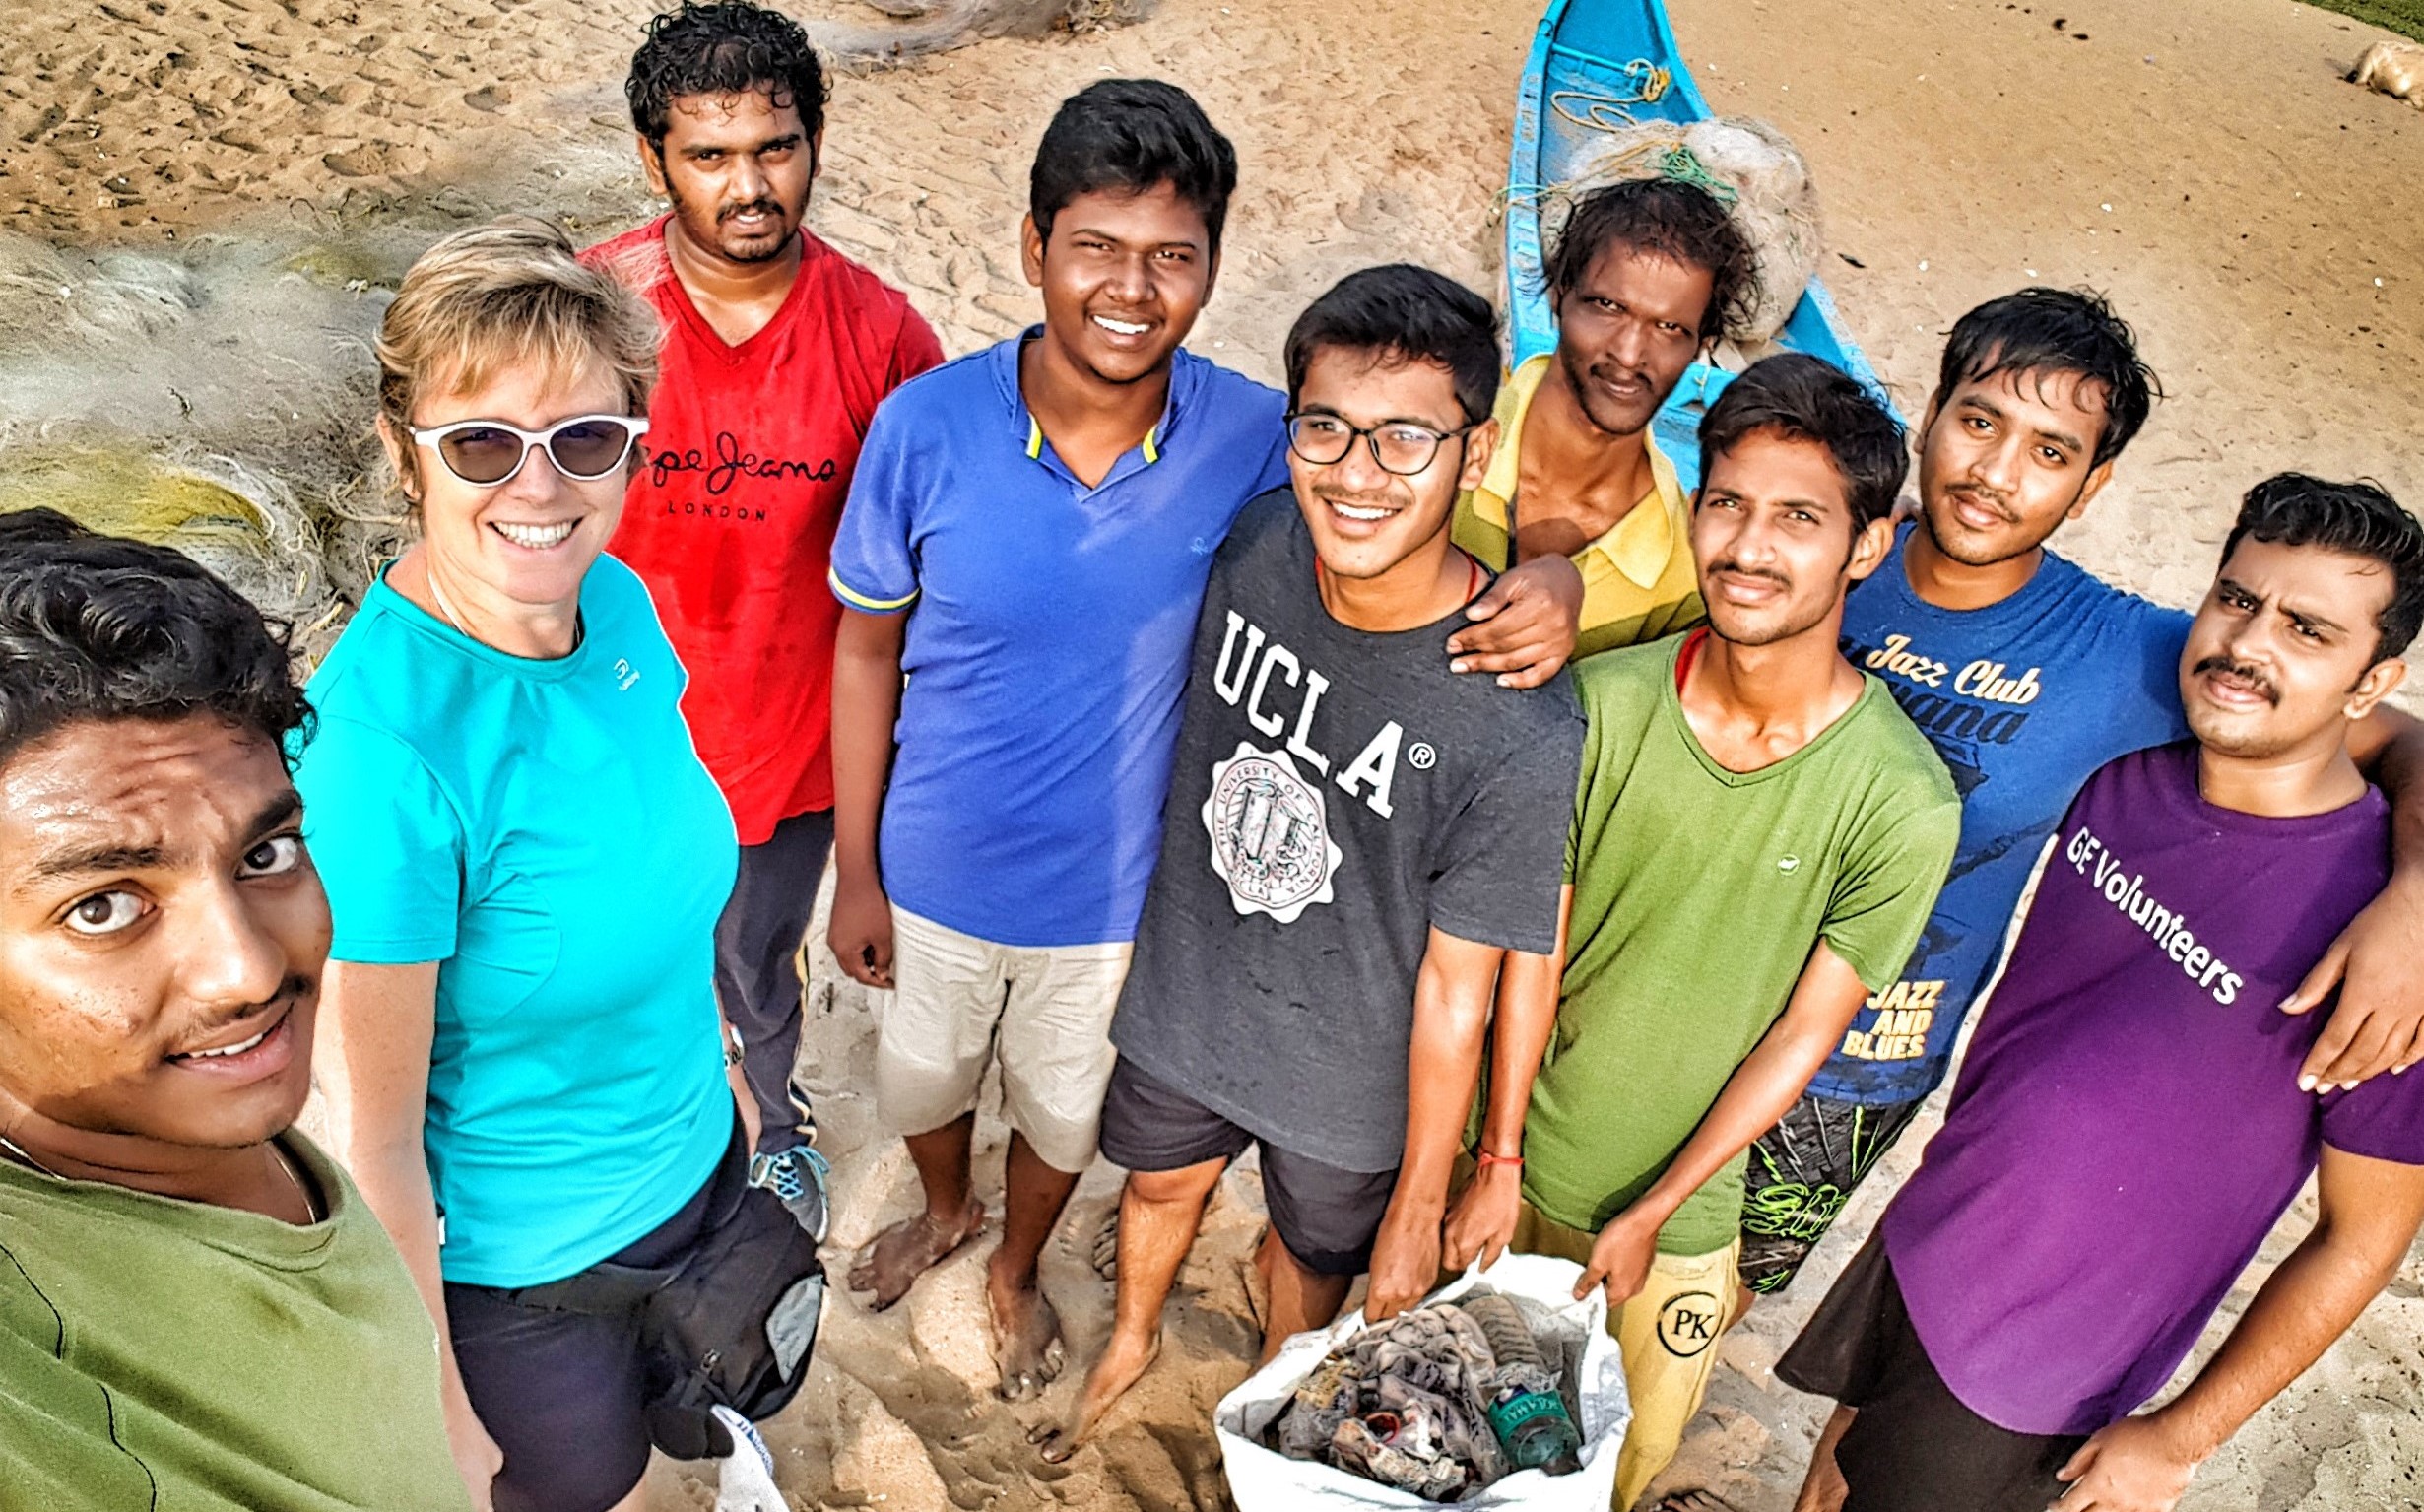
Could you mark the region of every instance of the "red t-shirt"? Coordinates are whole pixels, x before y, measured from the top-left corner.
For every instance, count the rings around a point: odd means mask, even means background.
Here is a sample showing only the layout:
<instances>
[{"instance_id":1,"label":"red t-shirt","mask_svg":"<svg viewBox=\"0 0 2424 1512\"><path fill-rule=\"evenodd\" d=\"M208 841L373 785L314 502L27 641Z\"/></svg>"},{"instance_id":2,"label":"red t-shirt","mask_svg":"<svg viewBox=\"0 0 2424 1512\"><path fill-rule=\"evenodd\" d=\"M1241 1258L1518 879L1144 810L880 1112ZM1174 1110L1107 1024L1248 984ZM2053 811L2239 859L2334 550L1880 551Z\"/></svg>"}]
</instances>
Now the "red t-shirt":
<instances>
[{"instance_id":1,"label":"red t-shirt","mask_svg":"<svg viewBox=\"0 0 2424 1512\"><path fill-rule=\"evenodd\" d=\"M642 576L690 678L683 705L700 756L728 798L743 844L762 843L782 819L832 806L829 689L840 608L825 586L830 550L862 442L877 404L897 385L943 361L939 342L902 294L806 231L799 275L784 304L763 329L737 346L727 344L698 311L672 269L661 218L582 254L645 296L667 329L645 450L610 550Z\"/></svg>"}]
</instances>

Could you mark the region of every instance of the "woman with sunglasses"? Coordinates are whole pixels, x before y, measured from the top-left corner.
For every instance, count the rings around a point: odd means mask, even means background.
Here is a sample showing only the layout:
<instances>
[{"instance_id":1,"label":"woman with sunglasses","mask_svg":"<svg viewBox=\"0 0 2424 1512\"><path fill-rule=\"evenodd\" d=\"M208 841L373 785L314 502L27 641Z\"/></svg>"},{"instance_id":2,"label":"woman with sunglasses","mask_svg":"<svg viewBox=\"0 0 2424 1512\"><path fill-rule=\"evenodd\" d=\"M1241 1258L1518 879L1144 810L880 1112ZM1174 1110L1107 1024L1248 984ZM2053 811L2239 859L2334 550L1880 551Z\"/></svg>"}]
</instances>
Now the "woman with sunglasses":
<instances>
[{"instance_id":1,"label":"woman with sunglasses","mask_svg":"<svg viewBox=\"0 0 2424 1512\"><path fill-rule=\"evenodd\" d=\"M450 1438L476 1506L580 1512L638 1506L647 1454L646 1373L634 1315L550 1309L531 1294L606 1261L652 1269L678 1264L725 1220L741 1150L712 985L713 930L736 874L736 833L724 800L698 759L678 706L685 679L639 578L603 552L621 512L656 364L654 316L548 225L518 220L451 234L414 264L378 336L378 431L421 539L380 574L307 690L319 721L297 763L310 846L337 917L318 1068L339 1151L401 1250L438 1323Z\"/></svg>"}]
</instances>

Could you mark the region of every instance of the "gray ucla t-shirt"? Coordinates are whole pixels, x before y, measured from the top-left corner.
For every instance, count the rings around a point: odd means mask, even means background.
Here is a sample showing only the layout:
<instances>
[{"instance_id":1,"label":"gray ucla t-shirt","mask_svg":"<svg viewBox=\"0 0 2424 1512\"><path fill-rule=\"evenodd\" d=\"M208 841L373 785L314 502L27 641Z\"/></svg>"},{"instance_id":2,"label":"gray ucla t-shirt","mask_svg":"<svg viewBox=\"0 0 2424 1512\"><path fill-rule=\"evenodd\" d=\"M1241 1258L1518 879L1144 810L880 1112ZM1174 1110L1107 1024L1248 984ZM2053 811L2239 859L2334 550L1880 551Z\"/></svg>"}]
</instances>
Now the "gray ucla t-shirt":
<instances>
[{"instance_id":1,"label":"gray ucla t-shirt","mask_svg":"<svg viewBox=\"0 0 2424 1512\"><path fill-rule=\"evenodd\" d=\"M1490 676L1451 674L1443 645L1462 614L1410 631L1372 634L1338 624L1320 602L1314 545L1291 493L1280 489L1246 505L1216 559L1201 610L1160 851L1111 1035L1120 1052L1144 1071L1278 1147L1347 1170L1388 1172L1402 1161L1415 983L1430 928L1480 944L1543 953L1551 950L1585 725L1567 675L1534 691L1501 689Z\"/></svg>"}]
</instances>

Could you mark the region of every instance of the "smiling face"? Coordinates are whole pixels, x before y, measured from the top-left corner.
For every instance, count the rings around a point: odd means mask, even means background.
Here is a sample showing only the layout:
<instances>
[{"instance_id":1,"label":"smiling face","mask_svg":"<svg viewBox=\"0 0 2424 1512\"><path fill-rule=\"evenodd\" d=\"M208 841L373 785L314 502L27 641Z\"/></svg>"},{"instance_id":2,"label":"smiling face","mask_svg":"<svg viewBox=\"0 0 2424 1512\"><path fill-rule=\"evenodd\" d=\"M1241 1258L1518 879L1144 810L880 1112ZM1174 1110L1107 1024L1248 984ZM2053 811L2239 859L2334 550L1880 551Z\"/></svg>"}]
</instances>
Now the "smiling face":
<instances>
[{"instance_id":1,"label":"smiling face","mask_svg":"<svg viewBox=\"0 0 2424 1512\"><path fill-rule=\"evenodd\" d=\"M736 264L762 263L786 253L804 219L817 166L819 142L809 136L793 103L774 104L772 91L762 89L736 94L678 97L673 102L662 147L642 139L639 151L652 190L671 199L677 231L698 252Z\"/></svg>"},{"instance_id":2,"label":"smiling face","mask_svg":"<svg viewBox=\"0 0 2424 1512\"><path fill-rule=\"evenodd\" d=\"M1466 424L1450 370L1436 362L1392 360L1391 355L1325 346L1313 352L1294 401L1297 415L1360 429L1380 429L1384 451L1404 446L1415 451L1429 439L1417 430L1443 436L1426 469L1407 477L1380 468L1368 439L1355 436L1337 463L1314 464L1290 449L1289 466L1293 490L1325 570L1338 578L1374 579L1414 559L1425 559L1415 570L1426 570L1444 550L1457 492L1480 485L1496 433L1494 422L1485 421L1461 437L1452 434Z\"/></svg>"},{"instance_id":3,"label":"smiling face","mask_svg":"<svg viewBox=\"0 0 2424 1512\"><path fill-rule=\"evenodd\" d=\"M1919 481L1926 526L1937 548L1950 559L1971 567L1992 566L2035 552L2064 520L2077 517L2110 477L2111 464L2091 460L2105 422L2103 386L2074 372L2003 372L1962 383L1929 413L1921 440Z\"/></svg>"},{"instance_id":4,"label":"smiling face","mask_svg":"<svg viewBox=\"0 0 2424 1512\"><path fill-rule=\"evenodd\" d=\"M1636 434L1646 427L1701 351L1714 279L1706 268L1613 241L1597 255L1584 277L1555 299L1558 362L1585 415L1600 430L1618 435Z\"/></svg>"},{"instance_id":5,"label":"smiling face","mask_svg":"<svg viewBox=\"0 0 2424 1512\"><path fill-rule=\"evenodd\" d=\"M1847 483L1823 444L1768 430L1754 431L1713 459L1694 506L1691 535L1701 591L1714 634L1738 646L1768 645L1821 628L1831 644L1847 586L1873 571L1891 543L1891 523L1880 519L1856 529Z\"/></svg>"},{"instance_id":6,"label":"smiling face","mask_svg":"<svg viewBox=\"0 0 2424 1512\"><path fill-rule=\"evenodd\" d=\"M1053 216L1049 239L1040 234L1031 216L1023 224L1022 258L1027 281L1043 293L1045 336L1072 365L1105 383L1134 384L1165 369L1211 294L1218 263L1203 214L1166 182L1142 192L1102 190L1077 196Z\"/></svg>"},{"instance_id":7,"label":"smiling face","mask_svg":"<svg viewBox=\"0 0 2424 1512\"><path fill-rule=\"evenodd\" d=\"M2395 591L2391 568L2376 560L2317 547L2295 547L2244 538L2226 561L2193 623L2181 664L2181 691L2190 728L2205 748L2230 756L2262 759L2340 743L2348 722L2362 717L2404 677L2403 660L2376 660L2377 621Z\"/></svg>"},{"instance_id":8,"label":"smiling face","mask_svg":"<svg viewBox=\"0 0 2424 1512\"><path fill-rule=\"evenodd\" d=\"M300 804L274 746L206 715L167 721L80 721L18 751L0 770L0 1093L37 1115L76 1130L135 1137L172 1146L233 1149L259 1143L294 1122L308 1091L312 1022L331 931L327 901L299 838Z\"/></svg>"},{"instance_id":9,"label":"smiling face","mask_svg":"<svg viewBox=\"0 0 2424 1512\"><path fill-rule=\"evenodd\" d=\"M493 487L457 479L432 447L399 442L382 417L381 433L419 510L432 573L451 598L469 589L532 608L576 605L582 580L616 529L624 501L628 466L587 483L563 476L543 447L534 449L511 479ZM623 388L595 362L568 375L532 366L498 373L474 392L452 393L444 382L418 403L411 424L425 429L473 419L499 421L533 432L578 415L628 413Z\"/></svg>"}]
</instances>

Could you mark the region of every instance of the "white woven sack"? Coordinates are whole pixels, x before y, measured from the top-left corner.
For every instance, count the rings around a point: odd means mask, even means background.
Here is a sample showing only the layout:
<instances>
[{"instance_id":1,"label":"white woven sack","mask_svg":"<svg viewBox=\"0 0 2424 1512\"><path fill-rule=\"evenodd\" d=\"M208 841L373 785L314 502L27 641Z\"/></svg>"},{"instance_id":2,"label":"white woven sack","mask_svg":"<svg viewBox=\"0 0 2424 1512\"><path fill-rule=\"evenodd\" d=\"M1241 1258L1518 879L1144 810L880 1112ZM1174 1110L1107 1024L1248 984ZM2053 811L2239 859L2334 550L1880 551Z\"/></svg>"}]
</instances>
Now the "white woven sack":
<instances>
[{"instance_id":1,"label":"white woven sack","mask_svg":"<svg viewBox=\"0 0 2424 1512\"><path fill-rule=\"evenodd\" d=\"M1760 287L1757 300L1733 338L1746 346L1767 341L1780 332L1816 273L1823 246L1818 199L1807 164L1792 142L1770 124L1749 118L1719 117L1684 124L1660 120L1609 130L1577 162L1554 217L1543 214L1542 242L1549 245L1574 198L1614 182L1660 176L1659 155L1678 146L1688 150L1709 175L1736 191L1730 214L1754 252Z\"/></svg>"},{"instance_id":2,"label":"white woven sack","mask_svg":"<svg viewBox=\"0 0 2424 1512\"><path fill-rule=\"evenodd\" d=\"M1600 1288L1578 1303L1570 1295L1582 1269L1570 1261L1509 1252L1487 1271L1472 1270L1425 1300L1451 1300L1483 1281L1502 1292L1545 1306L1582 1339L1579 1399L1583 1469L1557 1478L1535 1469L1511 1474L1456 1507L1466 1509L1521 1509L1525 1512L1605 1512L1612 1499L1618 1451L1631 1415L1618 1348L1605 1329L1606 1303ZM1418 1509L1441 1505L1322 1464L1290 1459L1261 1445L1261 1436L1285 1409L1297 1385L1337 1347L1362 1330L1360 1311L1323 1330L1293 1336L1268 1364L1220 1401L1214 1420L1228 1483L1239 1512L1366 1512L1370 1509Z\"/></svg>"}]
</instances>

